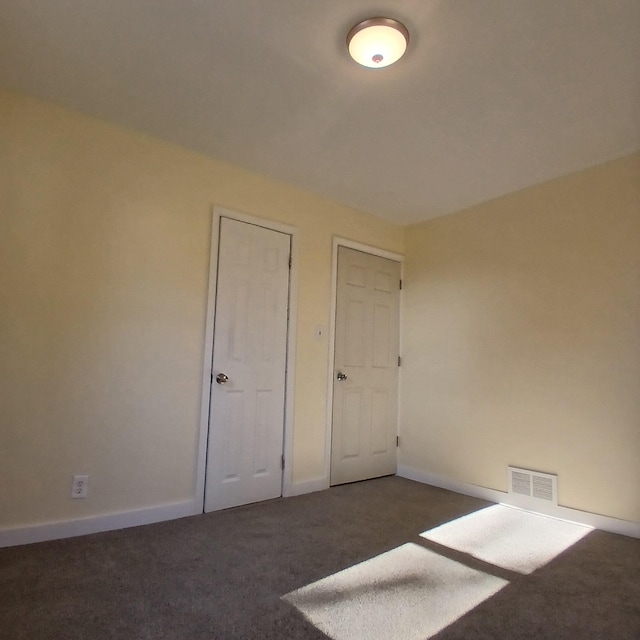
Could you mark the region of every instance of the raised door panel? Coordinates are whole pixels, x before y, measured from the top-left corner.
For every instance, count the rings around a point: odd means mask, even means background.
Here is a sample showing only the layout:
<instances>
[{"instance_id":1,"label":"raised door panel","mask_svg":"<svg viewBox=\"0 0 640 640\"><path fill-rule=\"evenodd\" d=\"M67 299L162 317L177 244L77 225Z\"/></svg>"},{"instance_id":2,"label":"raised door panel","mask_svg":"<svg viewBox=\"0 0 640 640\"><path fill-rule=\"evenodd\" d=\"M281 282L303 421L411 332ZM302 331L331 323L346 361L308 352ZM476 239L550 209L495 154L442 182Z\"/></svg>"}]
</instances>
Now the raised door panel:
<instances>
[{"instance_id":1,"label":"raised door panel","mask_svg":"<svg viewBox=\"0 0 640 640\"><path fill-rule=\"evenodd\" d=\"M205 510L209 511L280 496L282 483L281 459L283 443L289 279L290 236L270 229L221 217L216 306L212 371L214 377L221 372L229 377L225 384L212 383L205 497Z\"/></svg>"},{"instance_id":2,"label":"raised door panel","mask_svg":"<svg viewBox=\"0 0 640 640\"><path fill-rule=\"evenodd\" d=\"M339 484L394 473L396 468L396 452L399 334L399 289L400 263L340 246L338 253L338 280L336 306L335 362L332 425L331 484Z\"/></svg>"}]
</instances>

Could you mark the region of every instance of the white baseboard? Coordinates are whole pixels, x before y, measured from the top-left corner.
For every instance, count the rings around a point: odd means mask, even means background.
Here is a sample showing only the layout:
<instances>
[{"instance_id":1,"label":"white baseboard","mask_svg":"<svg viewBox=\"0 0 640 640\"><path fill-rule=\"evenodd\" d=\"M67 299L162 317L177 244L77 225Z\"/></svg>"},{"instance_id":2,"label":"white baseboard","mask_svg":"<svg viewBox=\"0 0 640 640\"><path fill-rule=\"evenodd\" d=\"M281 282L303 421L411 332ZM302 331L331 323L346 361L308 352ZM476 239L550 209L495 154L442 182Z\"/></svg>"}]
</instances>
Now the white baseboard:
<instances>
[{"instance_id":1,"label":"white baseboard","mask_svg":"<svg viewBox=\"0 0 640 640\"><path fill-rule=\"evenodd\" d=\"M455 480L451 478L406 466L399 464L397 472L398 476L470 496L480 498L492 502L504 504L533 511L556 518L590 526L602 530L631 537L640 538L640 523L615 518L583 511L562 506L544 505L538 506L537 501L535 505L521 501L518 496L513 496L508 493Z\"/></svg>"},{"instance_id":2,"label":"white baseboard","mask_svg":"<svg viewBox=\"0 0 640 640\"><path fill-rule=\"evenodd\" d=\"M65 538L155 523L198 514L202 512L202 504L190 499L189 501L166 504L160 506L65 521L51 522L30 526L0 530L0 547L6 547Z\"/></svg>"},{"instance_id":3,"label":"white baseboard","mask_svg":"<svg viewBox=\"0 0 640 640\"><path fill-rule=\"evenodd\" d=\"M90 534L165 521L198 514L202 512L202 505L196 501L190 500L153 507L72 520L46 523L30 526L0 530L0 548ZM409 479L489 501L524 508L528 508L517 501L517 497L503 492L455 480L447 477L402 465L398 465L397 475ZM640 538L640 523L623 520L560 506L544 505L545 509L535 508L539 513L586 525L609 532ZM289 497L329 489L328 481L325 477L291 484L284 497Z\"/></svg>"},{"instance_id":4,"label":"white baseboard","mask_svg":"<svg viewBox=\"0 0 640 640\"><path fill-rule=\"evenodd\" d=\"M195 500L183 501L154 507L63 521L50 522L29 526L4 529L0 529L0 548L66 538L161 522L202 513L202 503ZM285 498L328 489L329 484L325 477L312 480L294 483L284 492Z\"/></svg>"},{"instance_id":5,"label":"white baseboard","mask_svg":"<svg viewBox=\"0 0 640 640\"><path fill-rule=\"evenodd\" d=\"M287 491L283 493L283 497L290 497L325 490L329 488L329 480L323 477L315 479L301 482L292 483L289 487Z\"/></svg>"}]
</instances>

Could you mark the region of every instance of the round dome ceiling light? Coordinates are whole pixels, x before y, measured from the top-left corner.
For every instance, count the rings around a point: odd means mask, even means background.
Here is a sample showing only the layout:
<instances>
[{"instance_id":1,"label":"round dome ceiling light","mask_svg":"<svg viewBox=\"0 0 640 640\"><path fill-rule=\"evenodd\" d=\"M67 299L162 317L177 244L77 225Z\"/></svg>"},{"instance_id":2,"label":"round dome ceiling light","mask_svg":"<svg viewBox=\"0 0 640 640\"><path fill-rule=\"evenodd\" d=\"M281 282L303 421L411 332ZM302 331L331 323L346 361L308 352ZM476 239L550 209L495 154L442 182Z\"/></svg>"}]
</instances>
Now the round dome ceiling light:
<instances>
[{"instance_id":1,"label":"round dome ceiling light","mask_svg":"<svg viewBox=\"0 0 640 640\"><path fill-rule=\"evenodd\" d=\"M350 55L360 65L371 68L380 68L388 66L398 61L405 53L409 39L409 33L407 29L402 23L390 18L377 17L364 20L353 27L349 32L346 40Z\"/></svg>"}]
</instances>

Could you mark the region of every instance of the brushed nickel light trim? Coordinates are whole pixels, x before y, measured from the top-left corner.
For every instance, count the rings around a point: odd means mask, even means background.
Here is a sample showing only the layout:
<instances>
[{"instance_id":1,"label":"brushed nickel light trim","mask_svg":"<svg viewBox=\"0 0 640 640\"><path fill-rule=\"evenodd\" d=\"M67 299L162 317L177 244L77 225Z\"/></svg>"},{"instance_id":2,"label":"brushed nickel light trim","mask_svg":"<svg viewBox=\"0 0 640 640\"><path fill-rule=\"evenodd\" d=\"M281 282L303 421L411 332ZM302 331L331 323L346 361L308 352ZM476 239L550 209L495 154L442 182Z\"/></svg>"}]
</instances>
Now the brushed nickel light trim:
<instances>
[{"instance_id":1,"label":"brushed nickel light trim","mask_svg":"<svg viewBox=\"0 0 640 640\"><path fill-rule=\"evenodd\" d=\"M376 17L367 19L355 25L349 32L346 39L347 47L352 58L361 65L370 68L381 68L397 62L405 53L409 40L409 32L403 24L394 19L383 17Z\"/></svg>"}]
</instances>

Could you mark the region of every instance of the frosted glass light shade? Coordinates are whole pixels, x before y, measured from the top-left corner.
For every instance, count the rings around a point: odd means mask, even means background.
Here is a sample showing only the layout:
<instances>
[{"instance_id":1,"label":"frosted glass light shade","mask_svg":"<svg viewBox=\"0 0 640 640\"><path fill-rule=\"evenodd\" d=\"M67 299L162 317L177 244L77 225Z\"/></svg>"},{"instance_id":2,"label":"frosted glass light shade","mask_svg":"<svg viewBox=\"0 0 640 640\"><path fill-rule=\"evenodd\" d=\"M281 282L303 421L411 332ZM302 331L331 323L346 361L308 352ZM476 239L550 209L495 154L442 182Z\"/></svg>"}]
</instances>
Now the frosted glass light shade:
<instances>
[{"instance_id":1,"label":"frosted glass light shade","mask_svg":"<svg viewBox=\"0 0 640 640\"><path fill-rule=\"evenodd\" d=\"M388 66L396 62L402 57L406 50L409 38L408 29L398 21L388 18L371 18L356 25L352 28L347 36L347 43L350 55L357 62L363 66L371 68L379 68Z\"/></svg>"}]
</instances>

